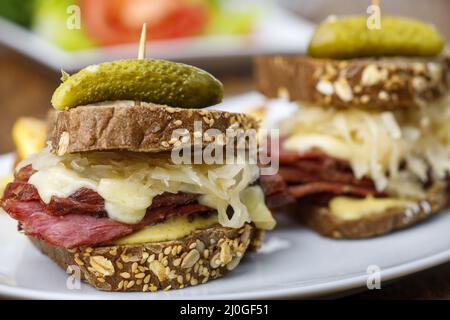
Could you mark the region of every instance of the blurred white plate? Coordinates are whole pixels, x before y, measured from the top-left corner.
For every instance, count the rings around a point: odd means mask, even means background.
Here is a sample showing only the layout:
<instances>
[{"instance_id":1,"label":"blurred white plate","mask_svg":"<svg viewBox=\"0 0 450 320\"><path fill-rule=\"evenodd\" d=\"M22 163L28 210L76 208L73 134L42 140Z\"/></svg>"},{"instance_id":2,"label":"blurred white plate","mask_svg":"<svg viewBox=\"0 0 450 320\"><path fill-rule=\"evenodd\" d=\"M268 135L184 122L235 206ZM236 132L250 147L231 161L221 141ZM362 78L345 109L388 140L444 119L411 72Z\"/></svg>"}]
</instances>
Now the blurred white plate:
<instances>
[{"instance_id":1,"label":"blurred white plate","mask_svg":"<svg viewBox=\"0 0 450 320\"><path fill-rule=\"evenodd\" d=\"M51 261L35 249L26 237L17 232L17 223L4 214L0 213L0 296L43 299L255 299L266 298L304 298L331 295L366 286L368 278L367 270L369 266L377 266L381 271L381 287L391 280L450 261L450 213L444 212L420 224L385 236L362 240L333 240L322 237L298 224L293 217L277 213L278 227L272 232L268 233L262 249L245 257L239 267L225 277L199 286L165 292L149 293L112 293L97 291L84 283L79 290L70 290L66 288L67 275ZM253 107L261 104L261 96L251 93L226 100L220 107L233 110L243 111L247 107ZM7 173L13 161L13 155L7 154L0 157L0 175Z\"/></svg>"},{"instance_id":2,"label":"blurred white plate","mask_svg":"<svg viewBox=\"0 0 450 320\"><path fill-rule=\"evenodd\" d=\"M188 62L201 66L212 66L216 67L221 64L226 64L225 58L235 61L240 58L248 58L257 54L280 53L300 53L305 51L313 30L313 25L270 1L263 1L261 5L261 15L252 34L245 36L207 36L172 40L156 41L149 44L147 50L149 57ZM62 68L67 71L78 70L88 65L102 62L128 58L135 58L137 54L138 38L135 44L120 45L77 51L66 51L49 42L32 32L8 21L0 17L0 42L58 71Z\"/></svg>"}]
</instances>

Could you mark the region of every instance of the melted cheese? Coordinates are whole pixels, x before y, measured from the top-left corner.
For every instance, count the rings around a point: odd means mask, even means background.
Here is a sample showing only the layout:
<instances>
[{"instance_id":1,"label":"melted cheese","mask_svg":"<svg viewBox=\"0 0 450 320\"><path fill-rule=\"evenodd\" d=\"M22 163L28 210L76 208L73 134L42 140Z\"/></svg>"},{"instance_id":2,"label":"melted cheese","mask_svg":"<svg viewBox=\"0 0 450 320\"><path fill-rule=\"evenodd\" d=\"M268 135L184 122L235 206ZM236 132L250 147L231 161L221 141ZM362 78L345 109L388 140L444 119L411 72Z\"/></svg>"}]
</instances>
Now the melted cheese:
<instances>
[{"instance_id":1,"label":"melted cheese","mask_svg":"<svg viewBox=\"0 0 450 320\"><path fill-rule=\"evenodd\" d=\"M243 202L246 206L249 212L251 219L254 223L257 228L265 230L272 230L276 226L276 222L272 215L270 211L267 207L265 203L265 197L263 191L260 186L253 186L244 190L241 194L241 198Z\"/></svg>"},{"instance_id":2,"label":"melted cheese","mask_svg":"<svg viewBox=\"0 0 450 320\"><path fill-rule=\"evenodd\" d=\"M115 244L120 245L151 243L175 240L183 238L187 236L194 231L198 229L204 229L210 227L218 222L217 215L213 214L206 218L200 217L196 217L191 221L185 216L170 219L158 224L146 227L132 234L114 241Z\"/></svg>"},{"instance_id":3,"label":"melted cheese","mask_svg":"<svg viewBox=\"0 0 450 320\"><path fill-rule=\"evenodd\" d=\"M363 218L369 215L379 214L385 212L390 209L397 208L401 208L414 204L406 200L394 198L381 198L367 197L362 199L340 196L333 198L329 203L329 207L332 214L341 219L348 220L354 220Z\"/></svg>"},{"instance_id":4,"label":"melted cheese","mask_svg":"<svg viewBox=\"0 0 450 320\"><path fill-rule=\"evenodd\" d=\"M317 134L295 134L286 139L283 145L287 150L293 150L301 152L317 148L329 155L337 158L347 160L351 160L352 154L352 150L349 145L335 137Z\"/></svg>"}]
</instances>

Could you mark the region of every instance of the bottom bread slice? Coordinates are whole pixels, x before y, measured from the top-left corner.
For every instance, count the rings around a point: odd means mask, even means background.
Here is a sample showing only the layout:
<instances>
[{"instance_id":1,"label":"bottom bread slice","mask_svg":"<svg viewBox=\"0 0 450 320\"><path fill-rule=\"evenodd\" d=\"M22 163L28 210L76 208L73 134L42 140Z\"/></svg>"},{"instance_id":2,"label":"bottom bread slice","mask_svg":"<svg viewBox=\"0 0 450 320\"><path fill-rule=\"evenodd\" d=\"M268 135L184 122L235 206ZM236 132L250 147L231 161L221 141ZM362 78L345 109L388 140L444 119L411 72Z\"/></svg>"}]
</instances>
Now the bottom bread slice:
<instances>
[{"instance_id":1,"label":"bottom bread slice","mask_svg":"<svg viewBox=\"0 0 450 320\"><path fill-rule=\"evenodd\" d=\"M381 213L368 215L362 218L349 220L339 218L331 212L329 208L325 206L301 205L300 210L296 209L296 216L299 216L302 222L312 229L325 236L338 239L345 238L364 238L376 236L388 233L395 230L408 227L437 213L447 205L447 195L444 187L440 186L429 189L426 200L419 201L414 209L408 208L393 208Z\"/></svg>"},{"instance_id":2,"label":"bottom bread slice","mask_svg":"<svg viewBox=\"0 0 450 320\"><path fill-rule=\"evenodd\" d=\"M247 249L256 249L262 242L263 232L249 223L238 229L228 228L216 225L206 229L196 230L186 237L182 239L157 243L148 243L136 245L116 245L96 247L82 247L71 249L51 245L40 239L30 237L33 244L65 270L76 267L81 271L81 279L100 290L111 291L150 291L175 289L205 283L210 280L220 277L237 266Z\"/></svg>"}]
</instances>

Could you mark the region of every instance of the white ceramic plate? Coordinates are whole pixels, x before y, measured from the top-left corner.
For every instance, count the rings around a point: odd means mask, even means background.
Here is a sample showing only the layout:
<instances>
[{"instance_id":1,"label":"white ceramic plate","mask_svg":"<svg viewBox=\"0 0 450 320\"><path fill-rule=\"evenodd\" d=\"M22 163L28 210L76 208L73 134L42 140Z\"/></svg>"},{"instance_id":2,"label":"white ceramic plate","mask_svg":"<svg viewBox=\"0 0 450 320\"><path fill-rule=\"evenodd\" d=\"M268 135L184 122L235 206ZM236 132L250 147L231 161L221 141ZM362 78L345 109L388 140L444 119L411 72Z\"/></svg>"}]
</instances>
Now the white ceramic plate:
<instances>
[{"instance_id":1,"label":"white ceramic plate","mask_svg":"<svg viewBox=\"0 0 450 320\"><path fill-rule=\"evenodd\" d=\"M313 30L313 24L284 9L271 0L261 2L257 2L260 7L261 14L256 23L254 32L245 36L205 36L172 40L155 41L149 44L147 50L149 57L181 61L204 67L219 68L234 63L239 59L246 58L259 54L278 53L300 53L305 51ZM88 65L108 61L136 57L138 44L128 44L74 51L66 51L47 41L35 33L14 24L0 17L0 42L24 54L57 71L61 69L72 71L80 69Z\"/></svg>"},{"instance_id":2,"label":"white ceramic plate","mask_svg":"<svg viewBox=\"0 0 450 320\"><path fill-rule=\"evenodd\" d=\"M245 257L239 267L225 277L199 286L166 292L148 293L110 293L98 291L84 284L77 290L70 290L66 288L67 275L50 260L38 252L26 238L17 232L17 223L4 214L0 213L0 296L8 296L22 298L55 299L248 299L271 298L303 298L330 295L366 286L368 278L367 270L369 266L377 266L381 271L381 287L388 281L446 262L450 260L450 213L443 213L413 227L377 238L361 240L332 240L320 236L298 224L294 217L277 213L278 227L272 232L268 233L262 249ZM239 110L261 104L261 96L252 93L227 100L221 107L226 109ZM0 156L0 175L9 171L13 158L12 154Z\"/></svg>"}]
</instances>

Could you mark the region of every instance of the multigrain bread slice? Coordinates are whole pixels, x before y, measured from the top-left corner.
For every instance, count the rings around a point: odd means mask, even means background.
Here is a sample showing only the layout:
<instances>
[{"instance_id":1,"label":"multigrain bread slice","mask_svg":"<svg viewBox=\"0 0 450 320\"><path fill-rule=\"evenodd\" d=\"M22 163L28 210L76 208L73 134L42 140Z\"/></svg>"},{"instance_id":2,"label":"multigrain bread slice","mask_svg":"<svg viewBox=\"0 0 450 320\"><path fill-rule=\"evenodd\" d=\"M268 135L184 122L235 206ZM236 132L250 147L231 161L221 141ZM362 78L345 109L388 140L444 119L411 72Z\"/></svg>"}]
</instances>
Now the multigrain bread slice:
<instances>
[{"instance_id":1,"label":"multigrain bread slice","mask_svg":"<svg viewBox=\"0 0 450 320\"><path fill-rule=\"evenodd\" d=\"M182 239L157 243L152 243L133 245L118 245L95 247L81 247L73 249L68 249L51 245L39 239L30 237L33 244L65 270L71 265L72 269L78 267L81 272L81 279L100 290L109 291L138 291L143 292L161 290L178 289L203 283L219 277L232 270L238 265L246 251L259 247L262 242L263 232L249 223L238 229L228 228L216 225L206 229L199 229Z\"/></svg>"},{"instance_id":2,"label":"multigrain bread slice","mask_svg":"<svg viewBox=\"0 0 450 320\"><path fill-rule=\"evenodd\" d=\"M447 205L447 195L443 187L437 187L431 189L428 193L427 199L417 202L417 206L405 208L393 208L381 213L368 215L363 218L351 220L342 219L333 214L328 207L320 206L316 206L309 204L302 204L299 208L295 208L296 214L303 223L312 229L324 236L339 239L349 239L366 238L385 234L395 230L405 228L430 217L437 213Z\"/></svg>"},{"instance_id":3,"label":"multigrain bread slice","mask_svg":"<svg viewBox=\"0 0 450 320\"><path fill-rule=\"evenodd\" d=\"M49 116L49 138L53 151L60 154L90 151L123 150L135 152L160 152L169 151L177 146L171 136L175 129L187 129L190 136L190 142L194 143L194 135L199 133L197 128L201 125L201 136L196 138L201 138L204 145L211 142L211 137L204 133L209 129L216 129L225 134L227 129L232 130L258 129L258 123L253 117L243 114L226 112L217 110L189 109L176 108L150 103L141 102L140 106L136 106L133 101L124 101L120 102L107 102L95 105L81 106L65 111L54 111L54 114ZM198 126L194 127L196 121Z\"/></svg>"},{"instance_id":4,"label":"multigrain bread slice","mask_svg":"<svg viewBox=\"0 0 450 320\"><path fill-rule=\"evenodd\" d=\"M257 87L262 93L271 98L275 98L281 95L286 95L293 101L300 101L325 106L330 106L340 108L348 108L355 107L377 109L387 109L417 107L438 99L446 95L448 91L449 79L449 65L445 60L444 56L430 60L415 58L395 58L335 60L329 59L318 59L302 56L262 56L255 59L255 75Z\"/></svg>"}]
</instances>

